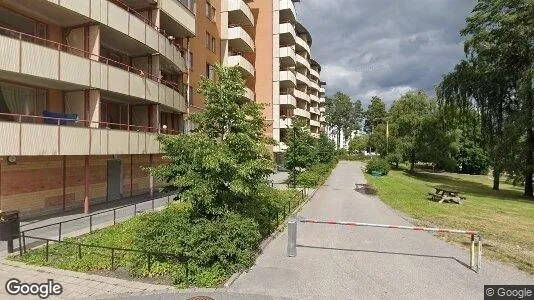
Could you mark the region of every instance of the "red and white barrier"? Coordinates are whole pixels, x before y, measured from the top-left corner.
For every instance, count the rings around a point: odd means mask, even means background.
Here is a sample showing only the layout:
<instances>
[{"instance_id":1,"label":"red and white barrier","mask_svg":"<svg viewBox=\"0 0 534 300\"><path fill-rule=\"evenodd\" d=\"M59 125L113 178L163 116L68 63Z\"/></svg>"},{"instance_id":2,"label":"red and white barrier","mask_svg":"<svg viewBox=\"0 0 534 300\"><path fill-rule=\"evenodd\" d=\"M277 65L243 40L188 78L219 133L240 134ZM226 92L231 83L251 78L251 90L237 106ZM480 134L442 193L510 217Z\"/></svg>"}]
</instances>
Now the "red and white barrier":
<instances>
[{"instance_id":1,"label":"red and white barrier","mask_svg":"<svg viewBox=\"0 0 534 300\"><path fill-rule=\"evenodd\" d=\"M321 220L298 217L295 219L288 222L288 256L292 257L296 256L296 227L298 222L305 223L336 225L359 227L370 227L385 228L432 232L458 234L463 234L471 236L470 259L470 267L478 273L480 269L481 261L482 237L478 231L466 230L435 228L411 226L380 224L356 222L351 222L328 220ZM476 268L475 265L475 240L476 240L478 247L476 263Z\"/></svg>"}]
</instances>

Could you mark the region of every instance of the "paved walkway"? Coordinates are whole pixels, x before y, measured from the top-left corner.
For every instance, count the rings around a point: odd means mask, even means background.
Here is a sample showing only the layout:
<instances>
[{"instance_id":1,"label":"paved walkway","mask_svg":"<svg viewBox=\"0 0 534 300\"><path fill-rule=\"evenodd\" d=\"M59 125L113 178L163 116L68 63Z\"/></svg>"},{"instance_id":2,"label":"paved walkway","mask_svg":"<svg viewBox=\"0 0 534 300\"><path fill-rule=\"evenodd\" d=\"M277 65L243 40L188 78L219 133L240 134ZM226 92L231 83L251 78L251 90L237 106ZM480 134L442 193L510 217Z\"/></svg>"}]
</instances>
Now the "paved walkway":
<instances>
[{"instance_id":1,"label":"paved walkway","mask_svg":"<svg viewBox=\"0 0 534 300\"><path fill-rule=\"evenodd\" d=\"M469 252L438 239L429 233L377 228L356 228L339 226L301 223L298 227L298 255L294 258L286 258L287 234L282 234L269 245L251 270L237 279L231 287L233 291L299 299L433 299L483 299L483 284L534 284L534 277L529 276L509 266L483 259L479 275L468 268ZM356 183L365 183L360 164L356 162L341 162L327 182L315 195L311 202L304 208L300 215L313 218L389 224L410 225L404 219L374 196L363 195L353 190Z\"/></svg>"},{"instance_id":2,"label":"paved walkway","mask_svg":"<svg viewBox=\"0 0 534 300\"><path fill-rule=\"evenodd\" d=\"M63 293L59 296L53 296L48 299L94 299L119 294L124 294L149 292L153 293L158 291L162 292L175 289L171 286L157 285L129 281L113 278L55 269L44 267L29 266L22 263L2 260L0 260L0 299L40 299L36 296L10 296L5 289L5 283L12 278L16 278L25 283L46 283L48 279L53 279L55 283L61 284L63 288Z\"/></svg>"},{"instance_id":3,"label":"paved walkway","mask_svg":"<svg viewBox=\"0 0 534 300\"><path fill-rule=\"evenodd\" d=\"M155 210L160 209L166 206L168 201L172 201L173 195L169 196L161 194L156 194L153 204L148 195L141 195L124 199L96 204L91 207L92 221L93 229L101 228L113 225L113 208L123 207L116 210L115 217L117 222L126 220L134 216L134 208L137 213L152 210L152 204ZM86 216L81 208L70 211L58 213L26 220L21 222L21 230L27 230L51 224L55 224L59 222L63 222ZM89 217L64 223L61 226L62 237L75 236L89 232ZM59 239L59 226L55 225L39 229L28 231L27 235L31 236L54 239ZM0 257L5 257L7 253L7 242L0 242ZM14 241L15 250L18 249L18 241ZM26 243L31 243L30 238Z\"/></svg>"}]
</instances>

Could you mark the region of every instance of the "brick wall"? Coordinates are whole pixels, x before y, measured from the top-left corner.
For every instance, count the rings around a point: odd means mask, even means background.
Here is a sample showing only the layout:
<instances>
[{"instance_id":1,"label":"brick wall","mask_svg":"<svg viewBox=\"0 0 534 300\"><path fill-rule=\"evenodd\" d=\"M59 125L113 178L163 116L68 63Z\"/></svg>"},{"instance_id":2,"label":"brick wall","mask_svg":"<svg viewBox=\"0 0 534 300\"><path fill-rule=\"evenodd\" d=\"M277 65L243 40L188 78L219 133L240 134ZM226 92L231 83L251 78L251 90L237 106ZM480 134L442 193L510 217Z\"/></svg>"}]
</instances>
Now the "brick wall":
<instances>
[{"instance_id":1,"label":"brick wall","mask_svg":"<svg viewBox=\"0 0 534 300\"><path fill-rule=\"evenodd\" d=\"M23 156L18 158L16 164L9 164L6 157L0 157L0 210L10 210L15 209L25 213L33 214L38 212L43 213L54 211L59 211L63 209L63 193L65 193L65 209L82 206L85 198L85 156L79 156ZM149 192L149 176L148 171L144 169L150 166L150 155L122 155L117 158L122 161L122 197L130 197L130 186L133 185L132 194L137 195ZM91 204L106 200L107 188L107 160L114 158L111 156L90 156L90 182ZM152 164L161 163L161 159L154 155ZM155 187L162 185L155 182ZM134 175L130 181L130 174Z\"/></svg>"}]
</instances>

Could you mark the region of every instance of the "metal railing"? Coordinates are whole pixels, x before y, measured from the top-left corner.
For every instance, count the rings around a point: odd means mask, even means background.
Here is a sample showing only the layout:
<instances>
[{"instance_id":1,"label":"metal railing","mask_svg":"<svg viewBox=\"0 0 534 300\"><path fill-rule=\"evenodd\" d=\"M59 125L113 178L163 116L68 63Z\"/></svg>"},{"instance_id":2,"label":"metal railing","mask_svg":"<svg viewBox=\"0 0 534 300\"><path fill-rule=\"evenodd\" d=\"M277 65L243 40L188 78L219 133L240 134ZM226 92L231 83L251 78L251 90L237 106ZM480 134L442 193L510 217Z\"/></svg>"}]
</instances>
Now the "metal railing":
<instances>
[{"instance_id":1,"label":"metal railing","mask_svg":"<svg viewBox=\"0 0 534 300\"><path fill-rule=\"evenodd\" d=\"M81 220L87 220L84 227L89 229L87 233L92 233L94 228L93 227L98 224L93 224L93 219L104 214L110 214L109 223L113 222L113 225L116 225L118 220L122 220L138 215L138 208L143 204L150 202L151 211L155 211L155 198L151 198L150 201L136 202L132 204L124 205L83 216L67 220L28 229L21 230L19 236L23 239L24 243L22 245L26 251L26 238L32 239L35 238L32 234L31 238L27 233L45 229L57 227L57 241L61 241L64 236L63 229L63 225ZM128 209L132 207L132 213L122 217L123 218L117 218L117 211ZM171 201L179 197L179 194L170 195L170 194L166 196L166 204L169 205ZM41 236L37 239L49 239ZM37 242L35 246L40 246ZM104 224L107 222L102 222L100 224Z\"/></svg>"},{"instance_id":2,"label":"metal railing","mask_svg":"<svg viewBox=\"0 0 534 300\"><path fill-rule=\"evenodd\" d=\"M138 75L155 81L163 84L175 90L185 97L185 85L179 83L163 80L161 76L156 76L150 73L115 60L99 55L68 45L25 33L5 27L0 26L0 34L6 36L19 39L19 41L24 41L54 49L58 51L69 53L75 55L103 63L109 66L113 66Z\"/></svg>"},{"instance_id":3,"label":"metal railing","mask_svg":"<svg viewBox=\"0 0 534 300\"><path fill-rule=\"evenodd\" d=\"M69 245L73 245L77 247L77 257L81 260L83 256L82 248L92 248L108 250L110 251L110 268L111 270L115 269L115 252L129 252L138 253L146 256L147 262L147 269L149 273L151 272L152 260L154 258L171 258L174 263L185 263L186 280L189 276L189 257L183 255L160 252L156 252L134 249L113 247L100 245L79 243L77 242L66 241L30 236L19 237L19 254L21 258L26 252L25 239L28 238L39 240L45 245L45 259L48 263L50 259L50 243L57 243Z\"/></svg>"}]
</instances>

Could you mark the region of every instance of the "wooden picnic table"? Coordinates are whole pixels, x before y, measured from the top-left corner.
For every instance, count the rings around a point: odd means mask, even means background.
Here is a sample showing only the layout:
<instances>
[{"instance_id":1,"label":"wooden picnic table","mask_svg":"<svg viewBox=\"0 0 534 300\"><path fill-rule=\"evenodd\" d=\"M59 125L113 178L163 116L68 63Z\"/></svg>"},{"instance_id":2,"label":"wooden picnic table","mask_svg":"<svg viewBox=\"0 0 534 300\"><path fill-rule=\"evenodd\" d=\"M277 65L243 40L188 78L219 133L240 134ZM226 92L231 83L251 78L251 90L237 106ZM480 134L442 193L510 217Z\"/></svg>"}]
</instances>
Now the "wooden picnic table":
<instances>
[{"instance_id":1,"label":"wooden picnic table","mask_svg":"<svg viewBox=\"0 0 534 300\"><path fill-rule=\"evenodd\" d=\"M465 199L466 198L462 196L461 197L460 192L457 188L453 187L440 185L435 187L436 192L434 193L429 193L429 198L432 200L439 201L439 203L447 202L451 202L455 203L462 204Z\"/></svg>"}]
</instances>

